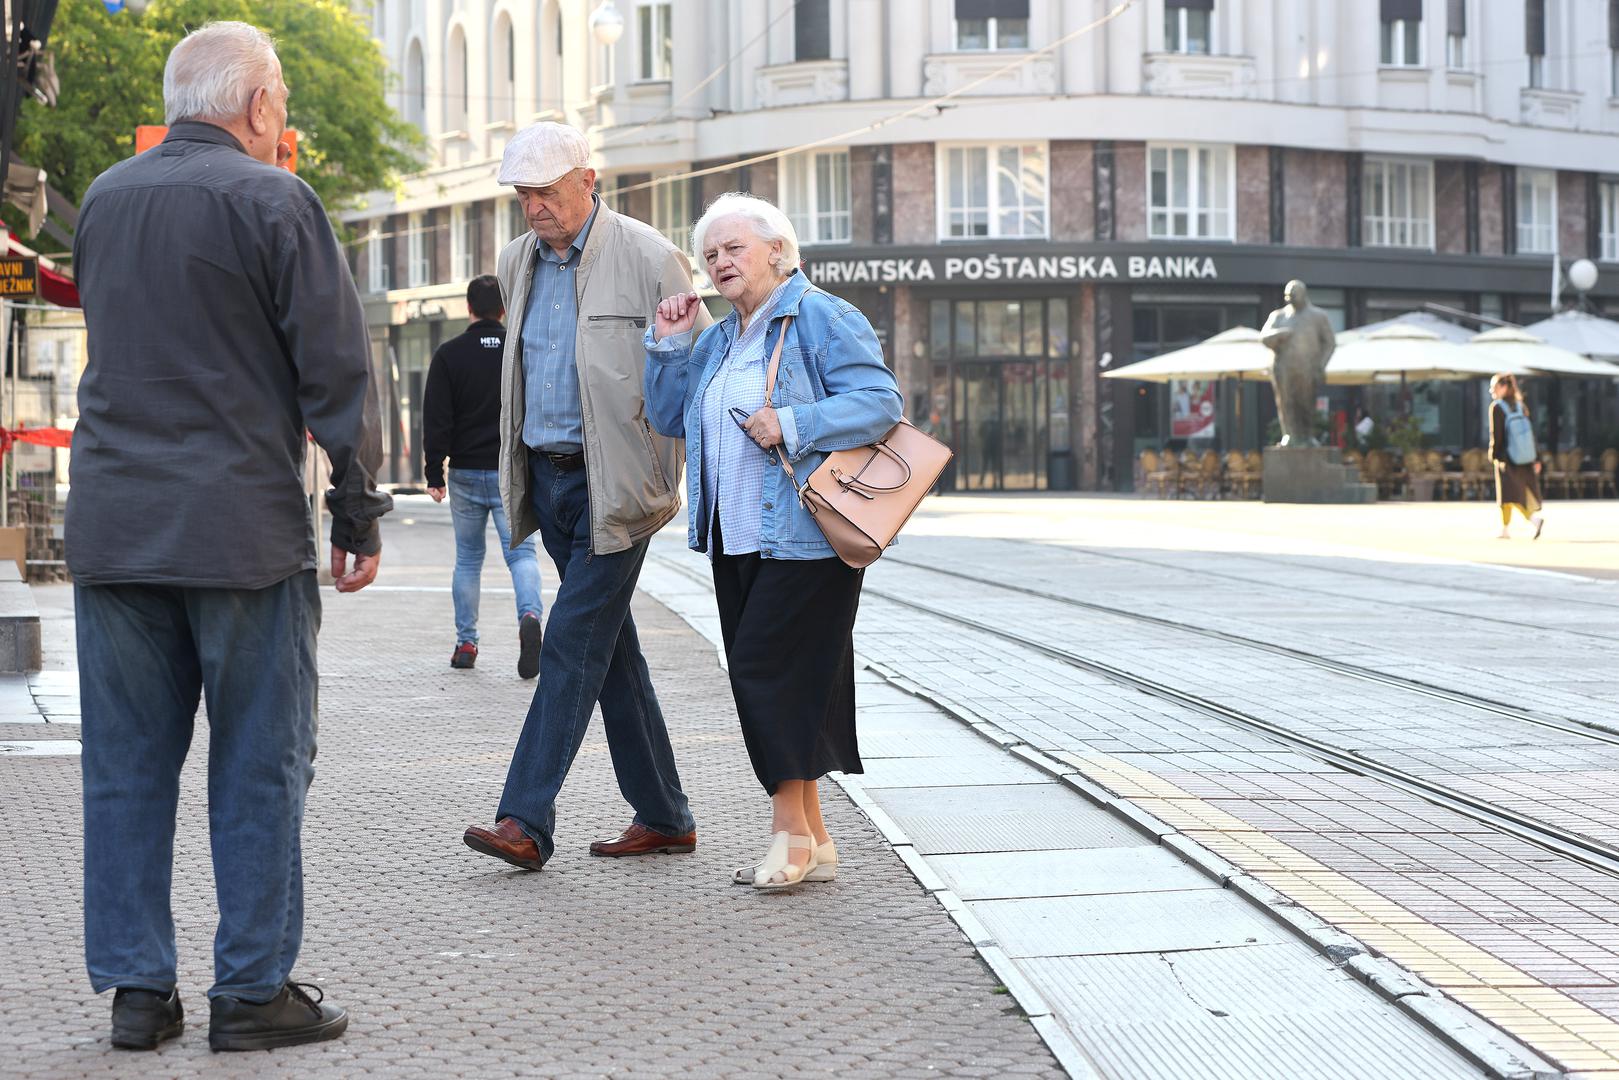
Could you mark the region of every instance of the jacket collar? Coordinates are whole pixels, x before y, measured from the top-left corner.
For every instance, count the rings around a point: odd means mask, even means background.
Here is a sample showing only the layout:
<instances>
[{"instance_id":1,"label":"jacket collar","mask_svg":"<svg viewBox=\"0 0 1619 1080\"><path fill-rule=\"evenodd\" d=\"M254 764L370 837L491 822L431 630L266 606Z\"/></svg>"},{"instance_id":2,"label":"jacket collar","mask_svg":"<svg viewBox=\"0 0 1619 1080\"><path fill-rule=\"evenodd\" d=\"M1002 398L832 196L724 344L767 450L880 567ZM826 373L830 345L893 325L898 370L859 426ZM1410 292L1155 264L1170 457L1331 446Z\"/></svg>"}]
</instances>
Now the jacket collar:
<instances>
[{"instance_id":1,"label":"jacket collar","mask_svg":"<svg viewBox=\"0 0 1619 1080\"><path fill-rule=\"evenodd\" d=\"M201 121L182 121L171 126L163 142L202 142L230 147L246 154L245 148L235 136L219 126Z\"/></svg>"},{"instance_id":2,"label":"jacket collar","mask_svg":"<svg viewBox=\"0 0 1619 1080\"><path fill-rule=\"evenodd\" d=\"M611 225L617 215L599 196L593 195L595 206L587 223L588 232L581 252L579 265L583 267L591 263L606 241L609 230L606 226Z\"/></svg>"},{"instance_id":3,"label":"jacket collar","mask_svg":"<svg viewBox=\"0 0 1619 1080\"><path fill-rule=\"evenodd\" d=\"M771 322L784 317L797 315L802 297L811 287L806 275L800 270L794 270L784 284L779 287L781 291L772 310L764 316ZM740 323L740 317L734 308L719 324L728 342L737 336Z\"/></svg>"}]
</instances>

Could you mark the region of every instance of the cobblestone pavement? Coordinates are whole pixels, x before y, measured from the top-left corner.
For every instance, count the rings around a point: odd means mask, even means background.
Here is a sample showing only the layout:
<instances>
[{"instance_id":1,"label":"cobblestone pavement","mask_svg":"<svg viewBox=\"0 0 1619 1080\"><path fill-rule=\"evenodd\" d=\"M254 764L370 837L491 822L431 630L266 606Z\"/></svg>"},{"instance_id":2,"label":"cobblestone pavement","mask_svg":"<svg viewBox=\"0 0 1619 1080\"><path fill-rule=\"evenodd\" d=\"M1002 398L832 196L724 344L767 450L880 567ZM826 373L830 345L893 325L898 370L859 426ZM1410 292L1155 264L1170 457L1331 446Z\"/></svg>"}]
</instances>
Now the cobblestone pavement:
<instances>
[{"instance_id":1,"label":"cobblestone pavement","mask_svg":"<svg viewBox=\"0 0 1619 1080\"><path fill-rule=\"evenodd\" d=\"M1250 648L1055 602L1064 596L1224 631L1586 723L1614 725L1619 699L1611 648L1619 636L1619 593L1604 580L1437 561L1431 539L1399 535L1401 507L1379 517L1381 551L1351 547L1340 533L1318 541L1230 524L1243 507L1220 507L1223 524L1214 530L1208 507L1148 508L1149 526L1119 524L1134 511L1107 500L1030 500L1008 507L981 500L936 500L870 578L857 643L864 656L1075 770L1075 776L1151 815L1162 835L1181 837L1412 972L1570 1069L1619 1075L1619 904L1613 878L1443 808L1288 750L1269 739L985 633L884 602L883 592L1019 633L1172 685L1603 840L1619 839L1619 761L1611 746L1317 668ZM1017 594L932 573L930 567L959 570L1021 586Z\"/></svg>"},{"instance_id":2,"label":"cobblestone pavement","mask_svg":"<svg viewBox=\"0 0 1619 1080\"><path fill-rule=\"evenodd\" d=\"M0 759L0 904L7 943L0 953L0 1074L36 1077L297 1075L642 1077L818 1074L863 1077L1059 1075L1059 1068L1028 1021L949 919L857 809L831 791L826 812L842 856L839 881L783 896L729 886L729 869L756 856L768 836L768 804L749 771L724 678L711 646L656 603L639 598L635 612L701 829L695 855L593 860L584 847L627 823L598 724L593 727L562 796L558 857L539 875L505 870L461 845L461 828L491 816L531 689L514 676L516 636L502 634L511 587L493 551L485 576L484 647L476 672L450 672L449 527L445 511L406 499L389 523L381 587L352 598L326 592L320 757L306 822L307 938L296 976L322 985L354 1018L339 1042L252 1055L211 1056L205 1037L213 909L201 767L207 739L201 724L183 784L174 897L189 1030L154 1056L112 1052L105 1039L110 998L90 995L80 956L78 767L74 756ZM64 590L42 593L55 665L67 649Z\"/></svg>"}]
</instances>

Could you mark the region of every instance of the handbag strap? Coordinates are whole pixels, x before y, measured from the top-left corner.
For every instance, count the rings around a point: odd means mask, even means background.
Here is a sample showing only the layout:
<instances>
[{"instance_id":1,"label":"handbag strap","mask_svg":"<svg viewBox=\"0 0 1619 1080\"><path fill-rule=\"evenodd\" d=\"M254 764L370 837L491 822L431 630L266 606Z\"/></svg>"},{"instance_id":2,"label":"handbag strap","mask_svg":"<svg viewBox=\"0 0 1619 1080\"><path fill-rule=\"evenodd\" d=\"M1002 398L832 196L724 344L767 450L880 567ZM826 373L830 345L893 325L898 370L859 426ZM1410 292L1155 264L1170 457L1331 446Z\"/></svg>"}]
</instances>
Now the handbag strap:
<instances>
[{"instance_id":1,"label":"handbag strap","mask_svg":"<svg viewBox=\"0 0 1619 1080\"><path fill-rule=\"evenodd\" d=\"M765 406L771 406L778 372L780 359L787 332L793 321L793 316L785 316L782 320L779 334L770 358L767 370L765 392ZM798 486L795 474L786 452L784 441L778 448L778 459L796 490Z\"/></svg>"}]
</instances>

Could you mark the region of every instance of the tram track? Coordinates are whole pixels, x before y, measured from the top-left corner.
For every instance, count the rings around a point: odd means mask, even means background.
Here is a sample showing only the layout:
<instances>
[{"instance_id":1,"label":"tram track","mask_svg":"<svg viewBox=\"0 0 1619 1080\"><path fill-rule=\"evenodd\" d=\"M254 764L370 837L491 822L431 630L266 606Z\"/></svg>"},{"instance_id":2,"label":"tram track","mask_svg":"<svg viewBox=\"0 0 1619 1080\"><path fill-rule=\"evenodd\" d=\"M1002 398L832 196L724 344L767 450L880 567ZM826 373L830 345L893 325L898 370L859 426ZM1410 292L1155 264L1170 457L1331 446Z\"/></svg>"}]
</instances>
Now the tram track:
<instances>
[{"instance_id":1,"label":"tram track","mask_svg":"<svg viewBox=\"0 0 1619 1080\"><path fill-rule=\"evenodd\" d=\"M1327 658L1315 653L1254 638L1077 598L894 556L892 552L884 557L889 563L1080 609L1154 626L1280 656L1344 676L1462 705L1501 717L1613 745L1619 747L1619 731L1571 718L1538 713L1499 701L1354 664Z\"/></svg>"},{"instance_id":2,"label":"tram track","mask_svg":"<svg viewBox=\"0 0 1619 1080\"><path fill-rule=\"evenodd\" d=\"M979 619L936 607L867 583L862 593L1007 642L1167 702L1173 703L1240 729L1251 731L1301 754L1343 770L1380 781L1390 787L1452 811L1589 868L1619 879L1619 848L1469 794L1427 778L1252 715L1219 702ZM1591 735L1603 742L1619 742L1611 737Z\"/></svg>"}]
</instances>

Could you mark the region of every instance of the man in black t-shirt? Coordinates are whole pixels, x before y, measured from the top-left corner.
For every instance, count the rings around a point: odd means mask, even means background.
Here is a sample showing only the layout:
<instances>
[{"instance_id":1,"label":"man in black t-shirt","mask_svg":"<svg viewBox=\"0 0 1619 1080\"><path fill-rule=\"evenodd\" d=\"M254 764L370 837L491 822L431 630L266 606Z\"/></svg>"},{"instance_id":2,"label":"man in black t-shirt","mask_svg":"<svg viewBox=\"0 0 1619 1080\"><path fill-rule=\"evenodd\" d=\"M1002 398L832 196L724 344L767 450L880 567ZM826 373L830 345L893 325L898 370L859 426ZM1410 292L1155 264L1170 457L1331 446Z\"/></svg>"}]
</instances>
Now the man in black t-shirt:
<instances>
[{"instance_id":1,"label":"man in black t-shirt","mask_svg":"<svg viewBox=\"0 0 1619 1080\"><path fill-rule=\"evenodd\" d=\"M488 517L492 516L515 590L520 644L518 674L526 680L539 674L543 607L534 539L528 538L513 548L499 493L498 466L500 443L500 382L506 330L502 324L504 309L498 279L486 274L470 281L466 299L473 322L466 332L442 344L432 359L423 399L423 441L428 492L437 501L450 497L457 552L452 585L457 641L451 660L452 668L471 669L478 653L478 616ZM448 483L443 465L449 459Z\"/></svg>"}]
</instances>

